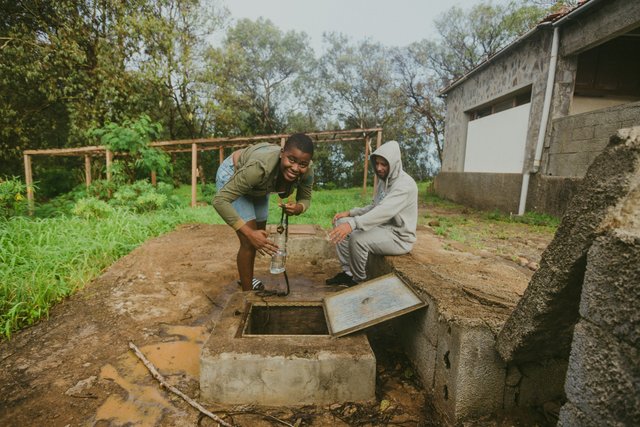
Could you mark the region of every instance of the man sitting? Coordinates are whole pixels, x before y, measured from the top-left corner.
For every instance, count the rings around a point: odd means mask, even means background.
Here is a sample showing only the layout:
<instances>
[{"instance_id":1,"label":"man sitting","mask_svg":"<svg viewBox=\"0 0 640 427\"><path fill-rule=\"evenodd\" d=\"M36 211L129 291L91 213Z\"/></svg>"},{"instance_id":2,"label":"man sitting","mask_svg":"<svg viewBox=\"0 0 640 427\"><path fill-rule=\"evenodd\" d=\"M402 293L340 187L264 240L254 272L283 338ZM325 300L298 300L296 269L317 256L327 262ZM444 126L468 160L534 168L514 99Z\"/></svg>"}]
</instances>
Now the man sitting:
<instances>
[{"instance_id":1,"label":"man sitting","mask_svg":"<svg viewBox=\"0 0 640 427\"><path fill-rule=\"evenodd\" d=\"M370 157L379 180L373 201L370 205L334 214L333 222L334 226L329 235L332 242L336 244L337 252L343 271L325 282L329 285L343 285L352 286L367 280L366 265L369 254L390 255L406 254L411 250L416 239L416 230L418 211L418 190L415 182L402 168L400 148L396 141L389 141L378 148Z\"/></svg>"}]
</instances>

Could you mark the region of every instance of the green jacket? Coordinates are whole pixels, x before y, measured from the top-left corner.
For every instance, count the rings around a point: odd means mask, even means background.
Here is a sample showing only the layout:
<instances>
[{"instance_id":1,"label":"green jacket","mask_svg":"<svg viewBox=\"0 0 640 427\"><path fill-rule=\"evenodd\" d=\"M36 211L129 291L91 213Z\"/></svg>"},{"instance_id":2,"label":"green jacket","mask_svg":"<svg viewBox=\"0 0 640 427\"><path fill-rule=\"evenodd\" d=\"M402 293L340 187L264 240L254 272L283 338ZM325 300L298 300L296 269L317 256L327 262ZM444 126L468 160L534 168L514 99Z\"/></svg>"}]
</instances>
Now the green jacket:
<instances>
[{"instance_id":1,"label":"green jacket","mask_svg":"<svg viewBox=\"0 0 640 427\"><path fill-rule=\"evenodd\" d=\"M213 200L213 206L226 223L236 230L242 227L245 223L231 204L235 200L243 196L264 196L277 191L277 181L280 169L280 146L268 143L259 143L243 149L237 162L234 174L222 189L219 189ZM297 181L287 186L287 190L279 196L287 198L296 187L296 201L303 205L303 212L310 207L313 179L313 170L311 165L307 172L299 177Z\"/></svg>"}]
</instances>

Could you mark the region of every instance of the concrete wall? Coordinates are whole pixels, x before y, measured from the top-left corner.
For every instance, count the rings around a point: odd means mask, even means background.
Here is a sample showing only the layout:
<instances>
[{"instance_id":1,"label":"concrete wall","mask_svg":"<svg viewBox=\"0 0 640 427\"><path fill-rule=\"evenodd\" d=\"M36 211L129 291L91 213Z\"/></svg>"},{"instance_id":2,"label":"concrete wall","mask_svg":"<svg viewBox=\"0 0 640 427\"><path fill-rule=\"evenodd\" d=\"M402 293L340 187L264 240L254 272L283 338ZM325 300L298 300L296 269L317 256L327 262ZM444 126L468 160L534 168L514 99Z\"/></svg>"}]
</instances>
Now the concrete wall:
<instances>
[{"instance_id":1,"label":"concrete wall","mask_svg":"<svg viewBox=\"0 0 640 427\"><path fill-rule=\"evenodd\" d=\"M610 144L592 163L577 192L572 198L554 238L544 251L539 268L534 274L518 305L505 323L498 335L497 348L504 360L518 362L544 360L552 358L568 358L574 327L578 319L579 300L585 275L587 254L596 237L612 222L617 222L629 209L623 209L621 215L616 208L630 193L640 180L640 127L621 130L611 138Z\"/></svg>"},{"instance_id":2,"label":"concrete wall","mask_svg":"<svg viewBox=\"0 0 640 427\"><path fill-rule=\"evenodd\" d=\"M437 195L446 199L481 210L497 210L507 213L517 213L523 175L515 174L470 173L442 172L435 177L434 186ZM547 176L539 174L532 174L530 179L527 200L526 210L561 217L564 213L581 180L580 178L574 178Z\"/></svg>"},{"instance_id":3,"label":"concrete wall","mask_svg":"<svg viewBox=\"0 0 640 427\"><path fill-rule=\"evenodd\" d=\"M538 174L530 175L529 187L527 197L526 210L529 211L552 215L559 218L563 216L571 200L582 180L581 178L559 177Z\"/></svg>"},{"instance_id":4,"label":"concrete wall","mask_svg":"<svg viewBox=\"0 0 640 427\"><path fill-rule=\"evenodd\" d=\"M564 24L561 29L561 37L560 56L575 55L638 27L640 20L640 2L625 0L605 0L599 2L594 8L576 16Z\"/></svg>"},{"instance_id":5,"label":"concrete wall","mask_svg":"<svg viewBox=\"0 0 640 427\"><path fill-rule=\"evenodd\" d=\"M478 209L487 210L492 210L496 209L507 213L512 212L517 213L520 191L522 183L522 174L476 173L449 172L439 172L434 181L435 192L439 196L458 203Z\"/></svg>"},{"instance_id":6,"label":"concrete wall","mask_svg":"<svg viewBox=\"0 0 640 427\"><path fill-rule=\"evenodd\" d=\"M468 80L447 93L446 103L447 115L445 126L446 141L444 149L442 172L462 172L464 167L468 118L468 111L527 86L531 84L531 110L527 134L525 167L529 167L531 163L539 126L548 68L551 38L551 30L543 28L523 42L520 46L504 56L497 59L488 66L470 76Z\"/></svg>"},{"instance_id":7,"label":"concrete wall","mask_svg":"<svg viewBox=\"0 0 640 427\"><path fill-rule=\"evenodd\" d=\"M612 230L597 239L589 252L580 306L580 321L575 328L565 389L568 401L561 409L559 426L636 425L640 419L640 313L638 309L640 301L640 223L638 219L636 226ZM640 184L636 189L638 193L632 211L640 219Z\"/></svg>"},{"instance_id":8,"label":"concrete wall","mask_svg":"<svg viewBox=\"0 0 640 427\"><path fill-rule=\"evenodd\" d=\"M619 129L629 127L640 124L640 102L636 102L595 111L560 118L553 120L552 133L546 154L544 173L552 176L582 177L591 163L602 151L607 144L609 137Z\"/></svg>"}]
</instances>

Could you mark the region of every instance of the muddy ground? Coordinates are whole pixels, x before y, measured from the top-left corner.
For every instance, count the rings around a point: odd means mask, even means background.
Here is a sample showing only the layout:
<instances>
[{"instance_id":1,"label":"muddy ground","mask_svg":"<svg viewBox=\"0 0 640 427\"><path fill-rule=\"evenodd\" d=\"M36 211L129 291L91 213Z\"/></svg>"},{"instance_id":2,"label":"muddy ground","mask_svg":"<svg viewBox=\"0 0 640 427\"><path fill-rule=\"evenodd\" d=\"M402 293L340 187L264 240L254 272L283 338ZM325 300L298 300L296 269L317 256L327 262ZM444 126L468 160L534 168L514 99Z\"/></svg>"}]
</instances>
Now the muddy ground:
<instances>
[{"instance_id":1,"label":"muddy ground","mask_svg":"<svg viewBox=\"0 0 640 427\"><path fill-rule=\"evenodd\" d=\"M185 225L170 233L149 241L105 270L101 276L75 295L53 308L49 318L16 334L8 341L0 342L0 426L120 426L131 425L172 426L215 425L177 397L161 388L129 349L129 342L136 344L171 383L196 400L199 396L199 350L229 296L240 288L236 284L235 255L238 244L234 232L227 226ZM368 334L377 359L376 401L368 404L343 403L320 407L315 406L280 408L206 406L232 424L243 426L292 425L432 425L424 390L387 326L370 328ZM431 238L419 239L414 251L427 259L431 251L467 251L501 263L510 263L529 278L542 251L553 235L546 233L516 231L512 239L504 237L508 226L498 224L501 233L491 231L484 234L484 244L469 245L437 235L432 227L421 226L420 233ZM292 286L323 286L324 280L337 272L337 260L330 259L322 262L287 265ZM280 279L267 273L267 259L257 263L256 276L265 280L268 287L283 286ZM504 425L499 421L488 421L493 425Z\"/></svg>"}]
</instances>

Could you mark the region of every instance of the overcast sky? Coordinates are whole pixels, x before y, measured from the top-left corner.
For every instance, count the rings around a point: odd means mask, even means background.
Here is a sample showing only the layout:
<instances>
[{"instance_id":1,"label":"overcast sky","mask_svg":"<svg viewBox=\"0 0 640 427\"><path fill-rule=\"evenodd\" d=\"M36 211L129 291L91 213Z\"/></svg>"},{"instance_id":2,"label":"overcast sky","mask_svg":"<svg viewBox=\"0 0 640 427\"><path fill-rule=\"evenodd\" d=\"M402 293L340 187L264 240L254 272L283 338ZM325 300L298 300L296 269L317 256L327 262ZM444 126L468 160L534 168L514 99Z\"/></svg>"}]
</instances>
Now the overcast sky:
<instances>
[{"instance_id":1,"label":"overcast sky","mask_svg":"<svg viewBox=\"0 0 640 427\"><path fill-rule=\"evenodd\" d=\"M455 5L468 9L481 0L297 0L222 0L234 19L247 18L254 20L261 16L270 20L283 31L293 30L306 32L311 37L311 45L317 53L321 53L322 39L323 32L340 32L350 36L354 42L368 38L388 46L405 46L412 42L427 38L434 38L436 34L433 28L433 20L445 11Z\"/></svg>"}]
</instances>

